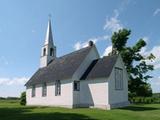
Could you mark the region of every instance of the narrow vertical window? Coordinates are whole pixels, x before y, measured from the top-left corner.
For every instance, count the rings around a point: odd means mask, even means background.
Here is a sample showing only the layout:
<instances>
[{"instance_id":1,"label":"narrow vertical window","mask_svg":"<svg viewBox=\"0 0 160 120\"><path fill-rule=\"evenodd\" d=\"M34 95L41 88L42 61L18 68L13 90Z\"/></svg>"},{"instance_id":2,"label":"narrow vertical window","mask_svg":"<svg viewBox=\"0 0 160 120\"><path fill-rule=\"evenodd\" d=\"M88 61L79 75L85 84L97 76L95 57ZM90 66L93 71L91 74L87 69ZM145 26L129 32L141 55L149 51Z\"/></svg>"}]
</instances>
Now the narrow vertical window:
<instances>
[{"instance_id":1,"label":"narrow vertical window","mask_svg":"<svg viewBox=\"0 0 160 120\"><path fill-rule=\"evenodd\" d=\"M116 67L115 70L115 89L118 90L122 90L123 88L123 70L120 68Z\"/></svg>"},{"instance_id":2,"label":"narrow vertical window","mask_svg":"<svg viewBox=\"0 0 160 120\"><path fill-rule=\"evenodd\" d=\"M36 93L35 89L35 85L33 85L32 88L32 97L35 97L35 91Z\"/></svg>"},{"instance_id":3,"label":"narrow vertical window","mask_svg":"<svg viewBox=\"0 0 160 120\"><path fill-rule=\"evenodd\" d=\"M61 95L61 84L60 80L56 80L55 85L55 95L57 96Z\"/></svg>"},{"instance_id":4,"label":"narrow vertical window","mask_svg":"<svg viewBox=\"0 0 160 120\"><path fill-rule=\"evenodd\" d=\"M43 56L47 55L46 54L46 48L44 48L43 51Z\"/></svg>"},{"instance_id":5,"label":"narrow vertical window","mask_svg":"<svg viewBox=\"0 0 160 120\"><path fill-rule=\"evenodd\" d=\"M80 91L80 82L78 81L74 81L74 91Z\"/></svg>"},{"instance_id":6,"label":"narrow vertical window","mask_svg":"<svg viewBox=\"0 0 160 120\"><path fill-rule=\"evenodd\" d=\"M50 56L53 56L53 48L50 48Z\"/></svg>"},{"instance_id":7,"label":"narrow vertical window","mask_svg":"<svg viewBox=\"0 0 160 120\"><path fill-rule=\"evenodd\" d=\"M47 94L47 86L45 82L42 86L42 95L44 98Z\"/></svg>"}]
</instances>

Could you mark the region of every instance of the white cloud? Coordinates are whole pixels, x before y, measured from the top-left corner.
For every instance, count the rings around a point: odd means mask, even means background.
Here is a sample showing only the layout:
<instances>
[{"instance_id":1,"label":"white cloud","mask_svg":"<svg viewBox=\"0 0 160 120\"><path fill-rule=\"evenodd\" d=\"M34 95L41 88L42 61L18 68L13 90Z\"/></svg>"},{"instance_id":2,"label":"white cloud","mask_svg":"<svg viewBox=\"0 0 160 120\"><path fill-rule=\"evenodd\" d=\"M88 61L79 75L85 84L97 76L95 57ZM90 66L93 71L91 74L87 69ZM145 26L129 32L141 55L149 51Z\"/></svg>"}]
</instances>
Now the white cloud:
<instances>
[{"instance_id":1,"label":"white cloud","mask_svg":"<svg viewBox=\"0 0 160 120\"><path fill-rule=\"evenodd\" d=\"M160 84L160 76L158 77L154 77L149 80L149 82L151 85L153 92L154 93L156 93L160 91L160 86L159 88Z\"/></svg>"},{"instance_id":2,"label":"white cloud","mask_svg":"<svg viewBox=\"0 0 160 120\"><path fill-rule=\"evenodd\" d=\"M154 11L153 16L155 16L160 13L160 8L158 8Z\"/></svg>"},{"instance_id":3,"label":"white cloud","mask_svg":"<svg viewBox=\"0 0 160 120\"><path fill-rule=\"evenodd\" d=\"M118 31L118 30L123 28L123 25L122 25L120 20L118 19L119 15L119 11L118 10L122 11L122 9L115 9L114 11L114 15L111 17L106 19L106 22L103 28L105 29L103 30L107 30L113 32ZM84 42L79 41L75 43L74 48L76 50L78 50L87 46L88 46L88 42L91 40L95 43L99 42L101 40L106 40L110 38L110 36L108 35L103 35L105 36L101 36L94 38L89 39ZM108 46L105 50L102 56L107 56L109 52L110 53L112 50L112 46ZM127 0L120 6L124 6L123 7L127 5L129 2L128 0Z\"/></svg>"},{"instance_id":4,"label":"white cloud","mask_svg":"<svg viewBox=\"0 0 160 120\"><path fill-rule=\"evenodd\" d=\"M0 78L0 85L9 85L7 86L14 85L24 85L27 81L29 78L25 77L19 77L15 78Z\"/></svg>"},{"instance_id":5,"label":"white cloud","mask_svg":"<svg viewBox=\"0 0 160 120\"><path fill-rule=\"evenodd\" d=\"M119 30L123 28L123 26L120 20L118 18L119 16L119 12L116 8L114 11L114 15L111 17L106 19L106 22L104 26L104 30L107 30L113 32L111 33L116 32ZM112 50L112 46L108 46L105 50L102 56L107 56ZM124 6L122 8L127 5L129 1L125 1L124 4L123 2L121 6ZM122 9L118 9L121 11L122 11Z\"/></svg>"},{"instance_id":6,"label":"white cloud","mask_svg":"<svg viewBox=\"0 0 160 120\"><path fill-rule=\"evenodd\" d=\"M88 42L91 41L93 41L94 45L95 44L100 41L103 40L105 40L109 39L109 36L107 35L103 36L101 36L93 38L91 38L89 39L84 42L79 42L81 41L76 42L74 46L73 46L75 50L79 50L80 49L88 46Z\"/></svg>"},{"instance_id":7,"label":"white cloud","mask_svg":"<svg viewBox=\"0 0 160 120\"><path fill-rule=\"evenodd\" d=\"M108 46L105 50L102 56L107 56L112 50L112 46Z\"/></svg>"},{"instance_id":8,"label":"white cloud","mask_svg":"<svg viewBox=\"0 0 160 120\"><path fill-rule=\"evenodd\" d=\"M152 61L147 61L148 65L149 64L155 65L154 66L155 69L159 69L160 67L160 46L154 46L151 50L147 50L147 48L145 47L142 49L140 53L141 53L145 56L149 55L151 52L156 58Z\"/></svg>"},{"instance_id":9,"label":"white cloud","mask_svg":"<svg viewBox=\"0 0 160 120\"><path fill-rule=\"evenodd\" d=\"M147 48L145 47L143 47L139 53L143 55L147 54L146 53Z\"/></svg>"},{"instance_id":10,"label":"white cloud","mask_svg":"<svg viewBox=\"0 0 160 120\"><path fill-rule=\"evenodd\" d=\"M114 12L114 16L109 18L110 19L106 19L106 22L104 26L104 30L108 30L112 32L118 31L118 30L123 28L123 26L118 18L119 17L119 13L117 9L115 9ZM74 48L76 50L78 50L87 46L88 46L88 43L90 40L94 42L95 43L99 42L101 40L106 40L110 38L110 36L108 35L103 35L105 36L101 36L89 39L84 42L79 41L75 43ZM105 50L102 56L107 56L109 52L110 53L112 50L112 46L108 46Z\"/></svg>"},{"instance_id":11,"label":"white cloud","mask_svg":"<svg viewBox=\"0 0 160 120\"><path fill-rule=\"evenodd\" d=\"M75 51L76 50L79 50L80 49L88 46L88 42L90 41L86 40L88 41L82 42L78 41L74 46Z\"/></svg>"},{"instance_id":12,"label":"white cloud","mask_svg":"<svg viewBox=\"0 0 160 120\"><path fill-rule=\"evenodd\" d=\"M106 22L104 26L104 30L108 30L112 32L114 32L118 31L118 30L123 28L123 25L122 25L120 20L118 19L119 15L119 14L118 10L114 10L114 16L106 19Z\"/></svg>"},{"instance_id":13,"label":"white cloud","mask_svg":"<svg viewBox=\"0 0 160 120\"><path fill-rule=\"evenodd\" d=\"M75 43L74 48L75 50L79 50L81 47L82 46L80 42L79 41Z\"/></svg>"}]
</instances>

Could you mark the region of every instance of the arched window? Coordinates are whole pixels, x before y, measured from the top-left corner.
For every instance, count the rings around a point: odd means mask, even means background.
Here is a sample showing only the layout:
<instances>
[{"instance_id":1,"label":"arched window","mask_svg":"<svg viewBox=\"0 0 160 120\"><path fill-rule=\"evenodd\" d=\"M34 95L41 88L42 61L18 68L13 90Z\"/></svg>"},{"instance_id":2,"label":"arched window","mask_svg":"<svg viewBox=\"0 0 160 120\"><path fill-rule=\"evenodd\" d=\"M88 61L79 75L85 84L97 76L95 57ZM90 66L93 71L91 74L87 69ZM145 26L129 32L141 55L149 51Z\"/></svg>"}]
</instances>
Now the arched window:
<instances>
[{"instance_id":1,"label":"arched window","mask_svg":"<svg viewBox=\"0 0 160 120\"><path fill-rule=\"evenodd\" d=\"M53 48L50 48L50 56L53 56Z\"/></svg>"},{"instance_id":2,"label":"arched window","mask_svg":"<svg viewBox=\"0 0 160 120\"><path fill-rule=\"evenodd\" d=\"M43 56L47 55L46 54L46 48L44 48L43 51Z\"/></svg>"}]
</instances>

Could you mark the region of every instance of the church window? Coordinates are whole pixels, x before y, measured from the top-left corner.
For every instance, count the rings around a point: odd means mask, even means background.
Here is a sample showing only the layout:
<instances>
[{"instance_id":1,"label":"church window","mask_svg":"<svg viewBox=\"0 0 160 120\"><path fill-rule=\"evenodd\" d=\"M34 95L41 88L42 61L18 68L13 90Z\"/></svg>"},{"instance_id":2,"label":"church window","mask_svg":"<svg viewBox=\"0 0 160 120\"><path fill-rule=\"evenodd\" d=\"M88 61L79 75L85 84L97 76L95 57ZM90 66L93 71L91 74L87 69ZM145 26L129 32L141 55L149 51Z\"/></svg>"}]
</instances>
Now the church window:
<instances>
[{"instance_id":1,"label":"church window","mask_svg":"<svg viewBox=\"0 0 160 120\"><path fill-rule=\"evenodd\" d=\"M35 86L36 85L33 85L32 88L32 97L35 97L35 91L36 93L35 89L36 91Z\"/></svg>"},{"instance_id":2,"label":"church window","mask_svg":"<svg viewBox=\"0 0 160 120\"><path fill-rule=\"evenodd\" d=\"M115 89L118 90L122 90L123 88L123 70L120 68L116 67L115 70Z\"/></svg>"},{"instance_id":3,"label":"church window","mask_svg":"<svg viewBox=\"0 0 160 120\"><path fill-rule=\"evenodd\" d=\"M61 95L61 84L60 80L56 80L55 85L55 95L57 96Z\"/></svg>"},{"instance_id":4,"label":"church window","mask_svg":"<svg viewBox=\"0 0 160 120\"><path fill-rule=\"evenodd\" d=\"M74 81L74 91L80 91L80 82L78 81Z\"/></svg>"},{"instance_id":5,"label":"church window","mask_svg":"<svg viewBox=\"0 0 160 120\"><path fill-rule=\"evenodd\" d=\"M42 95L44 98L47 94L47 86L45 82L42 86Z\"/></svg>"}]
</instances>

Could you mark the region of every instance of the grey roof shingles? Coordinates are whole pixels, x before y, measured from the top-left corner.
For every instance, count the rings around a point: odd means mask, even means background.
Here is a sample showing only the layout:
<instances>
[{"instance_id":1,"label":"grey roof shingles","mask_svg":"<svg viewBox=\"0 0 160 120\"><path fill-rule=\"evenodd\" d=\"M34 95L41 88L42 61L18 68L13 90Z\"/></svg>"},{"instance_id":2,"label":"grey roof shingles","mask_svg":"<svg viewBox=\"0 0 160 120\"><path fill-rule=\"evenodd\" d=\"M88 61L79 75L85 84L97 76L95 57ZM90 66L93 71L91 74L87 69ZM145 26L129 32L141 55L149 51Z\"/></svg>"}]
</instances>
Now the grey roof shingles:
<instances>
[{"instance_id":1,"label":"grey roof shingles","mask_svg":"<svg viewBox=\"0 0 160 120\"><path fill-rule=\"evenodd\" d=\"M89 52L92 47L93 46L88 46L90 47L83 48L74 52L71 53L55 59L46 67L38 69L37 71L30 79L25 85L28 86L41 83L47 82L51 82L55 80L61 80L71 78L74 73L80 65L86 56Z\"/></svg>"},{"instance_id":2,"label":"grey roof shingles","mask_svg":"<svg viewBox=\"0 0 160 120\"><path fill-rule=\"evenodd\" d=\"M109 77L109 75L110 75L117 60L118 56L119 55L114 55L110 56L106 56L104 57L93 61L88 68L88 70L86 70L86 72L82 75L81 80L90 79L98 78Z\"/></svg>"},{"instance_id":3,"label":"grey roof shingles","mask_svg":"<svg viewBox=\"0 0 160 120\"><path fill-rule=\"evenodd\" d=\"M37 71L30 79L30 80L24 85L29 86L36 84L40 84L46 82L51 82L56 80L60 80L67 79L72 77L74 73L78 68L86 56L89 52L92 47L90 45L89 47L83 48L79 50L63 56L55 59L46 67L37 70ZM107 77L109 76L117 60L118 56L119 55L114 55L112 56L106 56L93 61L88 68L84 73L80 79L81 80L98 78Z\"/></svg>"}]
</instances>

